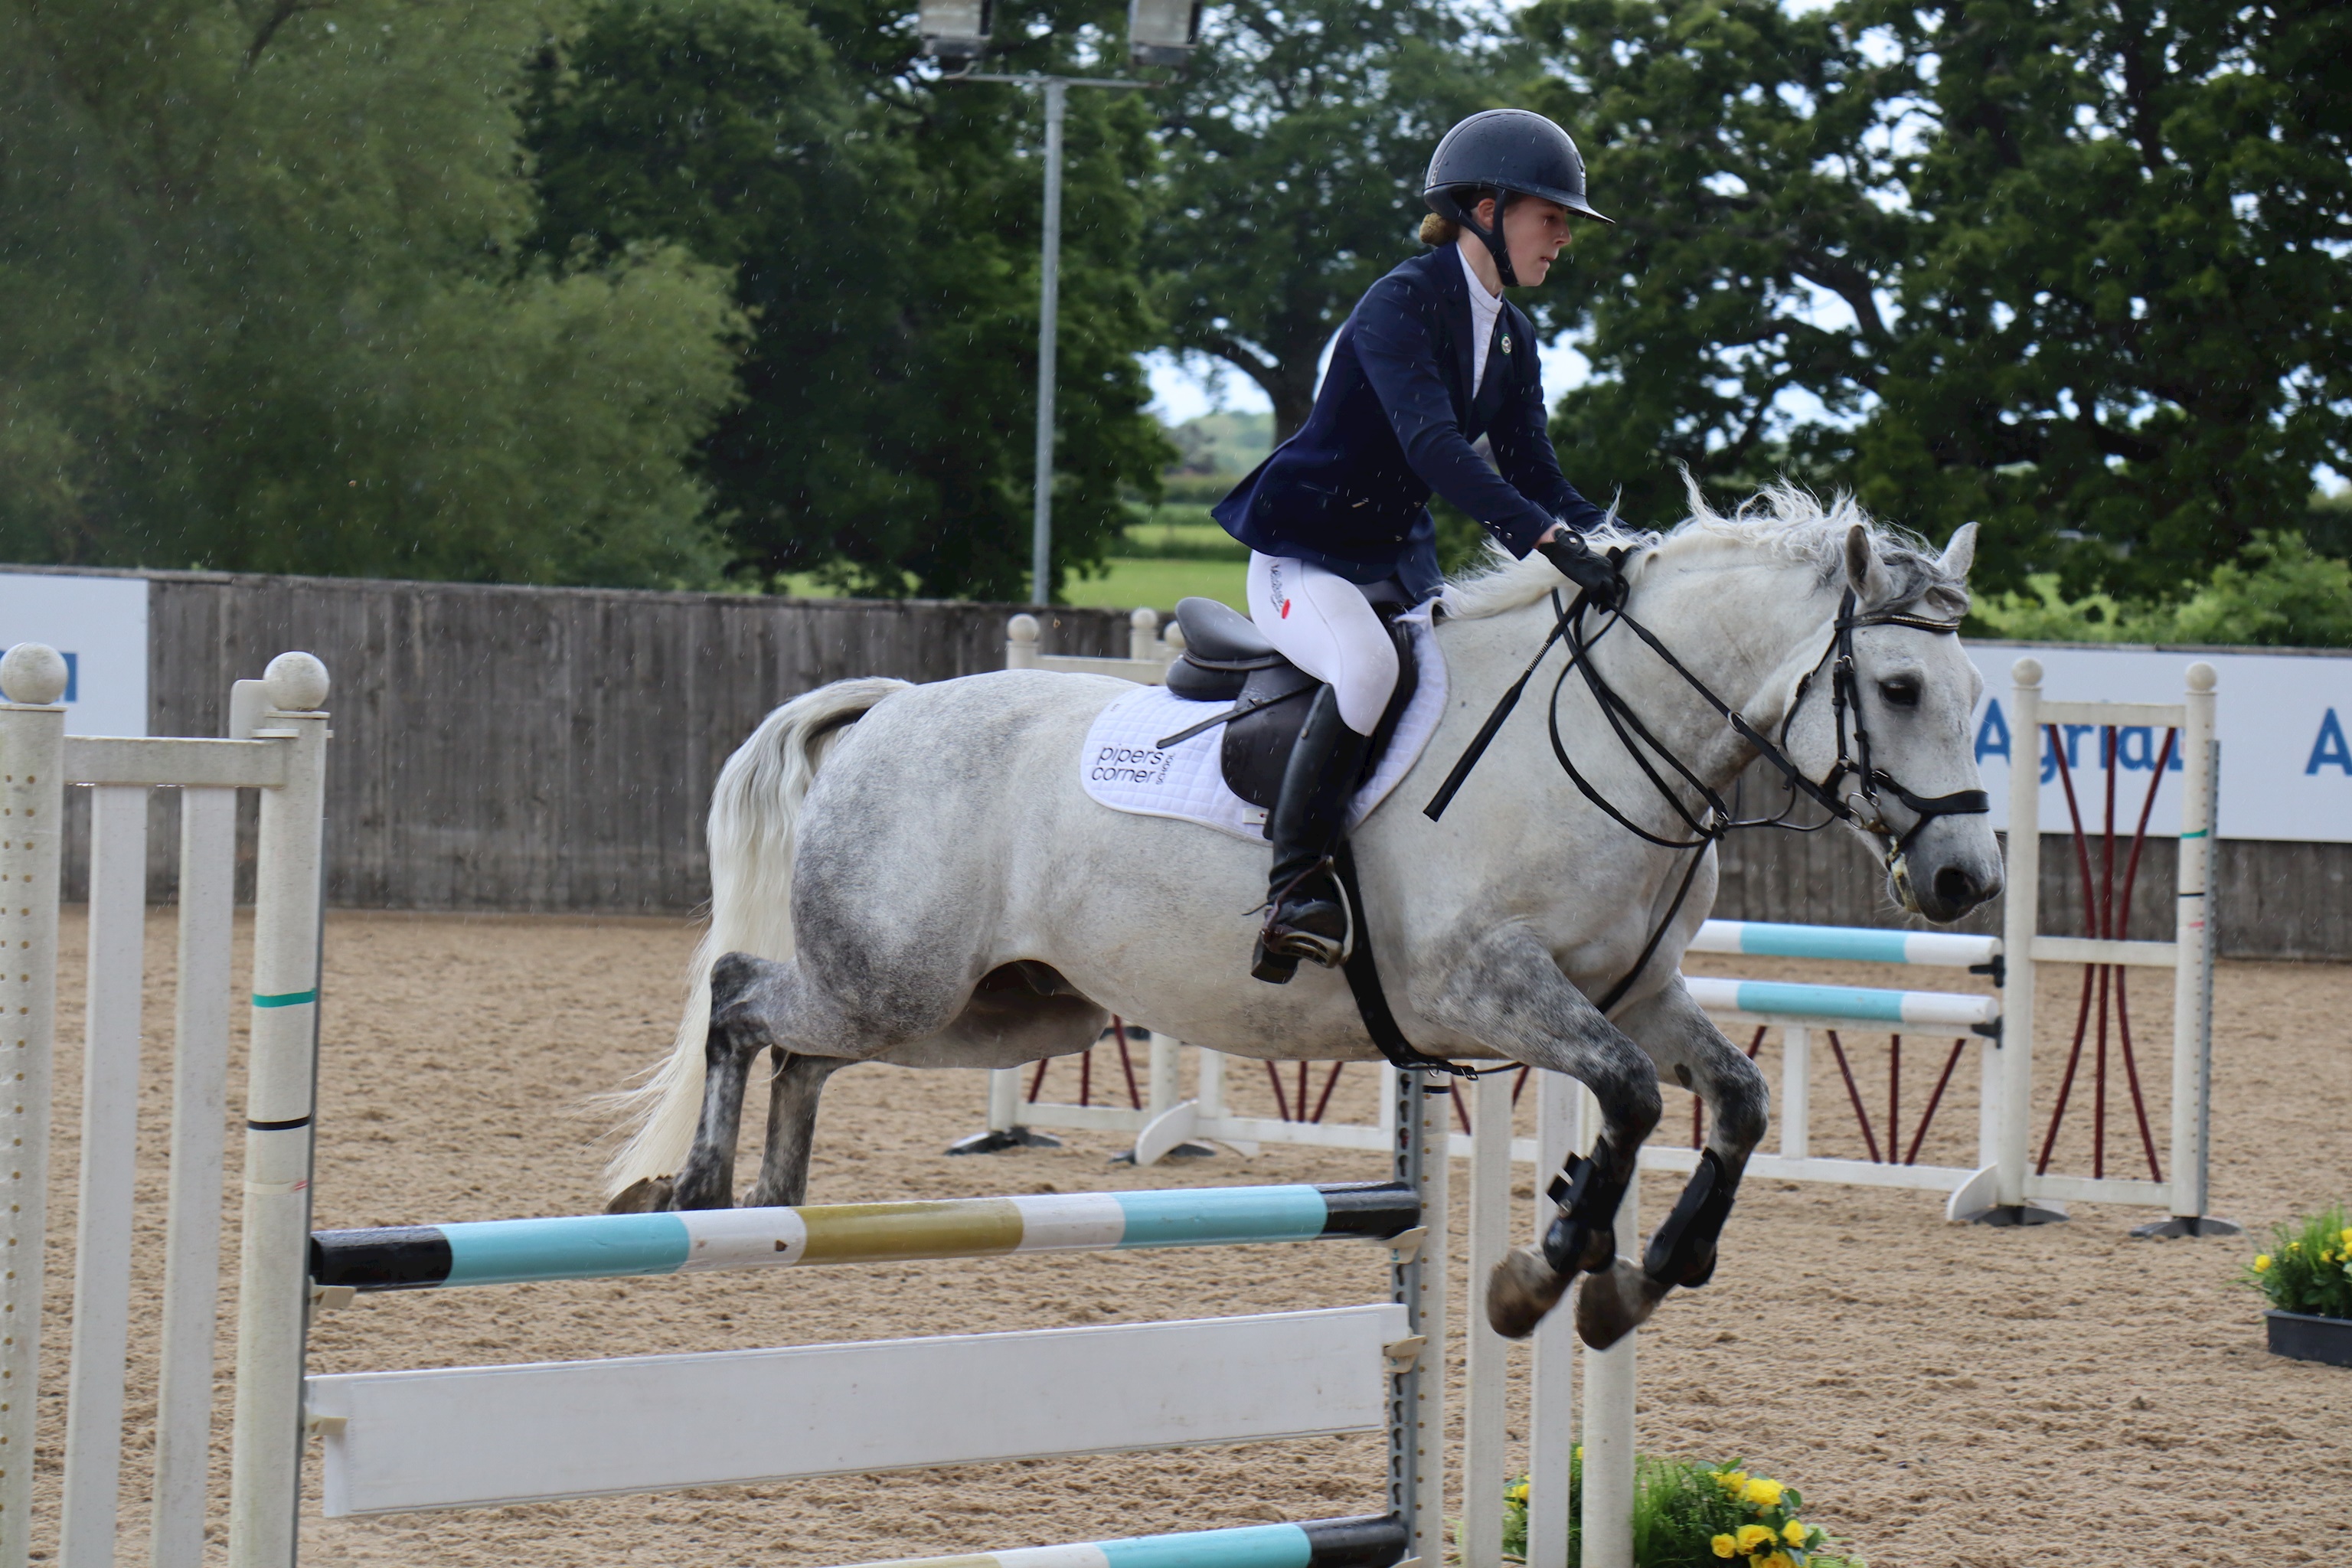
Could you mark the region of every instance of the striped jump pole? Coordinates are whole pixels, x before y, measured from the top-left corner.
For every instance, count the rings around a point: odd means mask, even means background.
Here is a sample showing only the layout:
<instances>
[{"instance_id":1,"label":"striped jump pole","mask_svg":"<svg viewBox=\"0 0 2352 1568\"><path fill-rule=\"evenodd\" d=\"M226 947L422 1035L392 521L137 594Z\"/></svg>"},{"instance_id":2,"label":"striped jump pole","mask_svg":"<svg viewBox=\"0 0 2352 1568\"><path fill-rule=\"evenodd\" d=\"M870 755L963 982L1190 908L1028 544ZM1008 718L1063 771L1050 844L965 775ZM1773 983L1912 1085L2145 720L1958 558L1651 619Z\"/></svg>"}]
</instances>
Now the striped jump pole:
<instances>
[{"instance_id":1,"label":"striped jump pole","mask_svg":"<svg viewBox=\"0 0 2352 1568\"><path fill-rule=\"evenodd\" d=\"M1685 981L1689 994L1708 1013L1776 1023L1789 1018L1811 1021L1884 1023L1897 1026L1946 1026L1968 1029L1991 1026L2000 1016L2000 997L1962 994L1689 976Z\"/></svg>"},{"instance_id":2,"label":"striped jump pole","mask_svg":"<svg viewBox=\"0 0 2352 1568\"><path fill-rule=\"evenodd\" d=\"M859 1568L1386 1568L1398 1562L1406 1543L1404 1527L1392 1517L1360 1517L1150 1536L1113 1541L863 1564Z\"/></svg>"},{"instance_id":3,"label":"striped jump pole","mask_svg":"<svg viewBox=\"0 0 2352 1568\"><path fill-rule=\"evenodd\" d=\"M2000 939L1985 935L1716 920L1707 920L1686 952L1789 957L1971 969L1991 964L2002 951Z\"/></svg>"},{"instance_id":4,"label":"striped jump pole","mask_svg":"<svg viewBox=\"0 0 2352 1568\"><path fill-rule=\"evenodd\" d=\"M1411 1185L1391 1182L1146 1191L560 1217L318 1232L310 1239L310 1276L315 1286L373 1291L772 1268L990 1257L1025 1252L1113 1250L1339 1239L1391 1240L1421 1225L1421 1204Z\"/></svg>"}]
</instances>

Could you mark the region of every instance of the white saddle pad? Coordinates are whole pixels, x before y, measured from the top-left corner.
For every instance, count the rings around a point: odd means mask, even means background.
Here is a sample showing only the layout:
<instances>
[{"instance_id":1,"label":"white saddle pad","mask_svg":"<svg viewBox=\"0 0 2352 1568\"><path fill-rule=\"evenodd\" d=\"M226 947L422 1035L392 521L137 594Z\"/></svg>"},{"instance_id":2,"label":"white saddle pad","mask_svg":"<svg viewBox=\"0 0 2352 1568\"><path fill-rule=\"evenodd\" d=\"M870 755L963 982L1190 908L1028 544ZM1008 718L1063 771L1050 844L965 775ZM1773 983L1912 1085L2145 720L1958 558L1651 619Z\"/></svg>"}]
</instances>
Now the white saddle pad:
<instances>
[{"instance_id":1,"label":"white saddle pad","mask_svg":"<svg viewBox=\"0 0 2352 1568\"><path fill-rule=\"evenodd\" d=\"M1091 798L1116 810L1194 822L1261 843L1268 811L1244 801L1224 784L1221 764L1222 726L1165 749L1157 742L1234 705L1230 702L1199 702L1178 698L1160 686L1148 686L1118 697L1097 716L1079 758L1082 784ZM1400 618L1412 640L1419 681L1380 764L1351 803L1349 826L1354 827L1382 802L1415 763L1444 711L1447 678L1431 623L1432 606L1426 604Z\"/></svg>"}]
</instances>

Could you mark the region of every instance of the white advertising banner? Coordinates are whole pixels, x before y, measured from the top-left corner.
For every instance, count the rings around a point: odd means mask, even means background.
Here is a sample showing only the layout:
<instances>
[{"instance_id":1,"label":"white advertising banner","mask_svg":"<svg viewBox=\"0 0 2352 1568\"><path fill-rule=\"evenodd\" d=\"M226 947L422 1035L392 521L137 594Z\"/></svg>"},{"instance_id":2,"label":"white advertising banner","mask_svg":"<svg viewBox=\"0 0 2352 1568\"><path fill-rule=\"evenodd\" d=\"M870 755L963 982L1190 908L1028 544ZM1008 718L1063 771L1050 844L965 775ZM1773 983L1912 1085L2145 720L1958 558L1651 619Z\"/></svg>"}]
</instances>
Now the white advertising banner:
<instances>
[{"instance_id":1,"label":"white advertising banner","mask_svg":"<svg viewBox=\"0 0 2352 1568\"><path fill-rule=\"evenodd\" d=\"M82 576L0 571L0 649L23 642L45 643L63 653L68 668L66 731L78 735L145 735L148 723L148 583L143 578Z\"/></svg>"},{"instance_id":2,"label":"white advertising banner","mask_svg":"<svg viewBox=\"0 0 2352 1568\"><path fill-rule=\"evenodd\" d=\"M1974 716L1975 752L1991 799L1993 825L2006 829L2011 759L2021 750L2011 725L2012 665L2029 654L2043 666L2043 701L2182 703L2188 666L2201 659L2217 668L2216 730L2220 752L2219 837L2313 842L2352 841L2352 655L2158 651L2137 648L1979 643L1969 648L1987 687ZM2163 728L2125 727L2116 733L2115 827L2120 838L2134 831L2166 739ZM2090 725L2059 726L2084 826L2095 835L2105 822L2105 732ZM2071 818L2055 750L2046 728L2037 749L2042 769L2041 826L2044 832L2068 832ZM2148 818L2152 836L2177 836L2182 765L2177 741Z\"/></svg>"}]
</instances>

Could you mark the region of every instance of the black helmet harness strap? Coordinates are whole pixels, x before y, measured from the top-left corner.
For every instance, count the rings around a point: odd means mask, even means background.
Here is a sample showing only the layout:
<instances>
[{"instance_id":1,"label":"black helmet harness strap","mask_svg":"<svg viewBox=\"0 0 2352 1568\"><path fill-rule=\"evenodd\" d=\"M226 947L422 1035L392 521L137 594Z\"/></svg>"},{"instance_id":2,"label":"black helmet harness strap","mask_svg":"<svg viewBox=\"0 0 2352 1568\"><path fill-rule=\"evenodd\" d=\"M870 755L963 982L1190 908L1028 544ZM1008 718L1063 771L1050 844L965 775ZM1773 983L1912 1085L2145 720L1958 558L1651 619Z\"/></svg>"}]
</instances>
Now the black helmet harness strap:
<instances>
[{"instance_id":1,"label":"black helmet harness strap","mask_svg":"<svg viewBox=\"0 0 2352 1568\"><path fill-rule=\"evenodd\" d=\"M1496 206L1492 229L1482 227L1475 218L1476 202L1455 202L1458 225L1483 242L1496 264L1502 288L1518 288L1504 232L1506 211L1515 193L1504 187L1493 187Z\"/></svg>"}]
</instances>

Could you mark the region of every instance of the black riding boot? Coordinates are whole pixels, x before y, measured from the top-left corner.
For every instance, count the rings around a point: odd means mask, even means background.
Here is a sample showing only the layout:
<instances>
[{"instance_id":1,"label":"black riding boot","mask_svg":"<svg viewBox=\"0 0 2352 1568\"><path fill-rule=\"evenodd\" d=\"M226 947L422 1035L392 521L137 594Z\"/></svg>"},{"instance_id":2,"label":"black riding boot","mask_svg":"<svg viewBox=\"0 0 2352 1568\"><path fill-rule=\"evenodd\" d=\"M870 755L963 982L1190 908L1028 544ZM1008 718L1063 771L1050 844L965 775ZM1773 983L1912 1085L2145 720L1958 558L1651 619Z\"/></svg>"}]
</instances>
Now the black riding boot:
<instances>
[{"instance_id":1,"label":"black riding boot","mask_svg":"<svg viewBox=\"0 0 2352 1568\"><path fill-rule=\"evenodd\" d=\"M1370 741L1343 721L1335 690L1327 684L1315 696L1286 766L1280 795L1268 821L1274 853L1268 895L1269 913L1259 938L1252 972L1256 978L1278 984L1288 982L1301 959L1332 968L1341 962L1347 933L1347 913L1328 860L1343 829Z\"/></svg>"}]
</instances>

